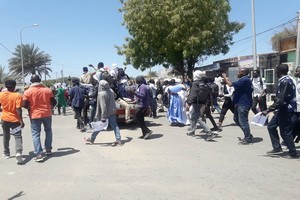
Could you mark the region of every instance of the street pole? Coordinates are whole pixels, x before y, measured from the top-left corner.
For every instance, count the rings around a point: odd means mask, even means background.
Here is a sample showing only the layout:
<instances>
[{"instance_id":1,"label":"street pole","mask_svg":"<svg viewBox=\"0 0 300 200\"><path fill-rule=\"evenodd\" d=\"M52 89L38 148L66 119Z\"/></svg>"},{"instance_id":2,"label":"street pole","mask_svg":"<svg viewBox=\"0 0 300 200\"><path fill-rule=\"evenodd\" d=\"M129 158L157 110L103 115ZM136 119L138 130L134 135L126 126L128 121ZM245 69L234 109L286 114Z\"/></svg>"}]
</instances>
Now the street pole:
<instances>
[{"instance_id":1,"label":"street pole","mask_svg":"<svg viewBox=\"0 0 300 200\"><path fill-rule=\"evenodd\" d=\"M22 75L23 91L25 87L25 79L24 70L24 66L23 51L22 36L22 32L25 28L36 27L34 26L39 26L38 24L34 24L30 26L26 26L22 28L21 27L20 34L20 42L21 46L20 47L21 59Z\"/></svg>"},{"instance_id":2,"label":"street pole","mask_svg":"<svg viewBox=\"0 0 300 200\"><path fill-rule=\"evenodd\" d=\"M257 68L257 57L256 42L256 36L255 21L255 9L254 0L251 0L252 14L252 38L253 36L252 42L253 48L252 46L253 54L253 70L256 70Z\"/></svg>"},{"instance_id":3,"label":"street pole","mask_svg":"<svg viewBox=\"0 0 300 200\"><path fill-rule=\"evenodd\" d=\"M44 74L45 72L44 76L45 74L45 85L46 83L46 74L47 76L46 71L46 60L44 56L44 65L45 69Z\"/></svg>"},{"instance_id":4,"label":"street pole","mask_svg":"<svg viewBox=\"0 0 300 200\"><path fill-rule=\"evenodd\" d=\"M62 67L62 71L61 69L62 75L62 83L64 83L64 79L63 66Z\"/></svg>"},{"instance_id":5,"label":"street pole","mask_svg":"<svg viewBox=\"0 0 300 200\"><path fill-rule=\"evenodd\" d=\"M297 22L298 21L297 25L298 25L297 37L296 52L296 58L295 67L296 69L299 65L300 53L300 11L298 11L298 18Z\"/></svg>"}]
</instances>

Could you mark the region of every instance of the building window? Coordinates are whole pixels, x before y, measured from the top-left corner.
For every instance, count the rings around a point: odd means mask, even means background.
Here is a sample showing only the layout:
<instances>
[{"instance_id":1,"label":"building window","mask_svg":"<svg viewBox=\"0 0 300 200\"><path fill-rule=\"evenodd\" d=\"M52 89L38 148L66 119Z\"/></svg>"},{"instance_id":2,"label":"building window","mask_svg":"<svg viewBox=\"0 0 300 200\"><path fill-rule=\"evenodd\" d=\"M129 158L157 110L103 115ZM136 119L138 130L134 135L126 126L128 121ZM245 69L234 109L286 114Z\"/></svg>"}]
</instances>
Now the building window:
<instances>
[{"instance_id":1,"label":"building window","mask_svg":"<svg viewBox=\"0 0 300 200\"><path fill-rule=\"evenodd\" d=\"M265 80L265 84L268 85L274 85L275 80L275 76L274 69L265 69L264 73L265 77L264 75Z\"/></svg>"}]
</instances>

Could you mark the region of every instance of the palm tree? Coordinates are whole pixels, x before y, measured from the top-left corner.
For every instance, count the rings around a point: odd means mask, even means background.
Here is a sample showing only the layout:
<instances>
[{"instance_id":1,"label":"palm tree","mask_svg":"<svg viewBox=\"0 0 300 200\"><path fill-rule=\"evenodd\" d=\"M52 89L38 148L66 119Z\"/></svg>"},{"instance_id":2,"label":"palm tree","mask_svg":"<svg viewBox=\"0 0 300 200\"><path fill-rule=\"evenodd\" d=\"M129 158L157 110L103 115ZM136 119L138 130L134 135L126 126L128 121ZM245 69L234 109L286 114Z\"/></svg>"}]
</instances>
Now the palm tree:
<instances>
[{"instance_id":1,"label":"palm tree","mask_svg":"<svg viewBox=\"0 0 300 200\"><path fill-rule=\"evenodd\" d=\"M147 75L148 75L149 78L158 77L158 73L155 71L149 71Z\"/></svg>"},{"instance_id":2,"label":"palm tree","mask_svg":"<svg viewBox=\"0 0 300 200\"><path fill-rule=\"evenodd\" d=\"M5 72L5 67L1 65L0 66L0 84L3 84L6 80L11 79L15 79L10 74Z\"/></svg>"},{"instance_id":3,"label":"palm tree","mask_svg":"<svg viewBox=\"0 0 300 200\"><path fill-rule=\"evenodd\" d=\"M52 69L45 64L50 64L51 60L51 57L43 51L42 51L37 47L35 48L34 44L31 45L27 44L26 45L22 45L23 63L24 67L24 75L25 77L31 74L37 74L41 76L43 74L49 75L49 71L52 72ZM9 61L9 67L11 74L17 78L18 79L22 79L22 74L21 53L21 45L18 45L15 49L15 53L12 54L16 57L12 57Z\"/></svg>"}]
</instances>

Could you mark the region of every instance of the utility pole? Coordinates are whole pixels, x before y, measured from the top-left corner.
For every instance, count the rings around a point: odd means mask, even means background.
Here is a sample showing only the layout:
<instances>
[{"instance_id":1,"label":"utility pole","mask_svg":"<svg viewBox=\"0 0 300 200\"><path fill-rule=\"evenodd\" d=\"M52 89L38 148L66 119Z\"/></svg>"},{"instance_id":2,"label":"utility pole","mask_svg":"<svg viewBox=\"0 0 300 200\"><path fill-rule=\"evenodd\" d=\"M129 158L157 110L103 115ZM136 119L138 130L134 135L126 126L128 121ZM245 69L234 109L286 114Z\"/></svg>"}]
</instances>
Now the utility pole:
<instances>
[{"instance_id":1,"label":"utility pole","mask_svg":"<svg viewBox=\"0 0 300 200\"><path fill-rule=\"evenodd\" d=\"M46 69L46 60L44 56L44 69L45 67L44 71L45 75L44 73L45 77L45 85L46 83L46 74L47 76Z\"/></svg>"},{"instance_id":2,"label":"utility pole","mask_svg":"<svg viewBox=\"0 0 300 200\"><path fill-rule=\"evenodd\" d=\"M253 70L256 70L257 68L257 58L256 43L256 35L255 20L255 9L254 0L251 0L252 12L252 38L253 36L252 42L253 48L252 46L253 54Z\"/></svg>"},{"instance_id":3,"label":"utility pole","mask_svg":"<svg viewBox=\"0 0 300 200\"><path fill-rule=\"evenodd\" d=\"M64 79L63 70L63 65L62 67L61 73L62 77L62 83L64 83Z\"/></svg>"},{"instance_id":4,"label":"utility pole","mask_svg":"<svg viewBox=\"0 0 300 200\"><path fill-rule=\"evenodd\" d=\"M55 72L56 76L56 84L57 82L57 72Z\"/></svg>"},{"instance_id":5,"label":"utility pole","mask_svg":"<svg viewBox=\"0 0 300 200\"><path fill-rule=\"evenodd\" d=\"M298 25L297 37L296 52L296 58L295 67L296 69L299 65L300 53L300 11L298 11L298 18L297 23L298 21L297 25Z\"/></svg>"}]
</instances>

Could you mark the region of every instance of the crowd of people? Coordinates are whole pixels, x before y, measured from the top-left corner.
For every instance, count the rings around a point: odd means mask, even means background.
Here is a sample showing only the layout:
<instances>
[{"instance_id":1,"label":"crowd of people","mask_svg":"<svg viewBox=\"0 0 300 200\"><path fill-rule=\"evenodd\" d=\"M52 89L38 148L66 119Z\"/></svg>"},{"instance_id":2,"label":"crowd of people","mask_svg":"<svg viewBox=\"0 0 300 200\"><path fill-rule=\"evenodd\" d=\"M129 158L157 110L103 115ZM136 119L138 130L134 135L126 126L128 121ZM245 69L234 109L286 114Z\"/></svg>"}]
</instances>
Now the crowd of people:
<instances>
[{"instance_id":1,"label":"crowd of people","mask_svg":"<svg viewBox=\"0 0 300 200\"><path fill-rule=\"evenodd\" d=\"M182 79L178 78L162 80L151 79L147 81L143 76L137 76L134 80L128 76L123 68L118 68L116 64L112 65L110 69L100 62L96 68L91 65L96 71L90 73L87 67L83 67L83 73L81 77L72 79L72 87L68 87L64 84L56 84L53 90L43 85L38 75L32 75L30 87L22 95L16 91L16 81L8 79L5 83L6 90L0 92L0 102L2 109L2 119L4 154L3 158L10 158L9 140L12 134L15 138L17 164L22 164L22 129L25 125L22 116L22 107L28 110L36 162L43 162L45 157L52 154L52 116L57 107L58 114L66 115L66 106L71 106L73 110L77 128L84 132L88 129L92 130L90 137L84 137L86 143L93 144L101 130L92 128L93 122L108 123L115 133L115 141L112 146L122 146L121 135L116 116L116 110L122 107L125 111L125 123L136 122L141 130L140 139L150 139L153 131L148 128L144 117L158 118L157 112L166 112L166 116L171 126L184 127L188 125L187 136L195 136L198 123L206 135L205 141L212 141L223 129L222 125L227 111L230 110L234 116L233 120L241 129L244 136L240 139L239 144L246 145L253 143L253 137L249 124L249 113L251 109L254 114L261 112L262 116L274 111L272 119L267 124L267 129L269 133L273 149L266 154L271 155L281 154L283 147L287 147L289 151L287 158L299 158L299 154L297 153L294 140L299 141L297 129L299 123L300 101L300 86L288 74L288 66L283 64L277 65L278 87L274 103L268 108L266 102L266 86L258 70L254 70L250 79L250 70L246 68L239 69L237 81L233 82L223 73L216 77L207 77L205 72L198 70L194 71L192 80L186 78ZM40 139L42 123L45 131L45 146L43 151ZM211 113L216 111L220 116L217 123ZM134 106L136 110L135 118L131 118L130 110ZM300 78L300 66L295 71L295 76ZM206 122L207 118L211 121L212 128ZM223 99L221 108L219 104L219 98ZM277 128L283 141L281 144Z\"/></svg>"}]
</instances>

